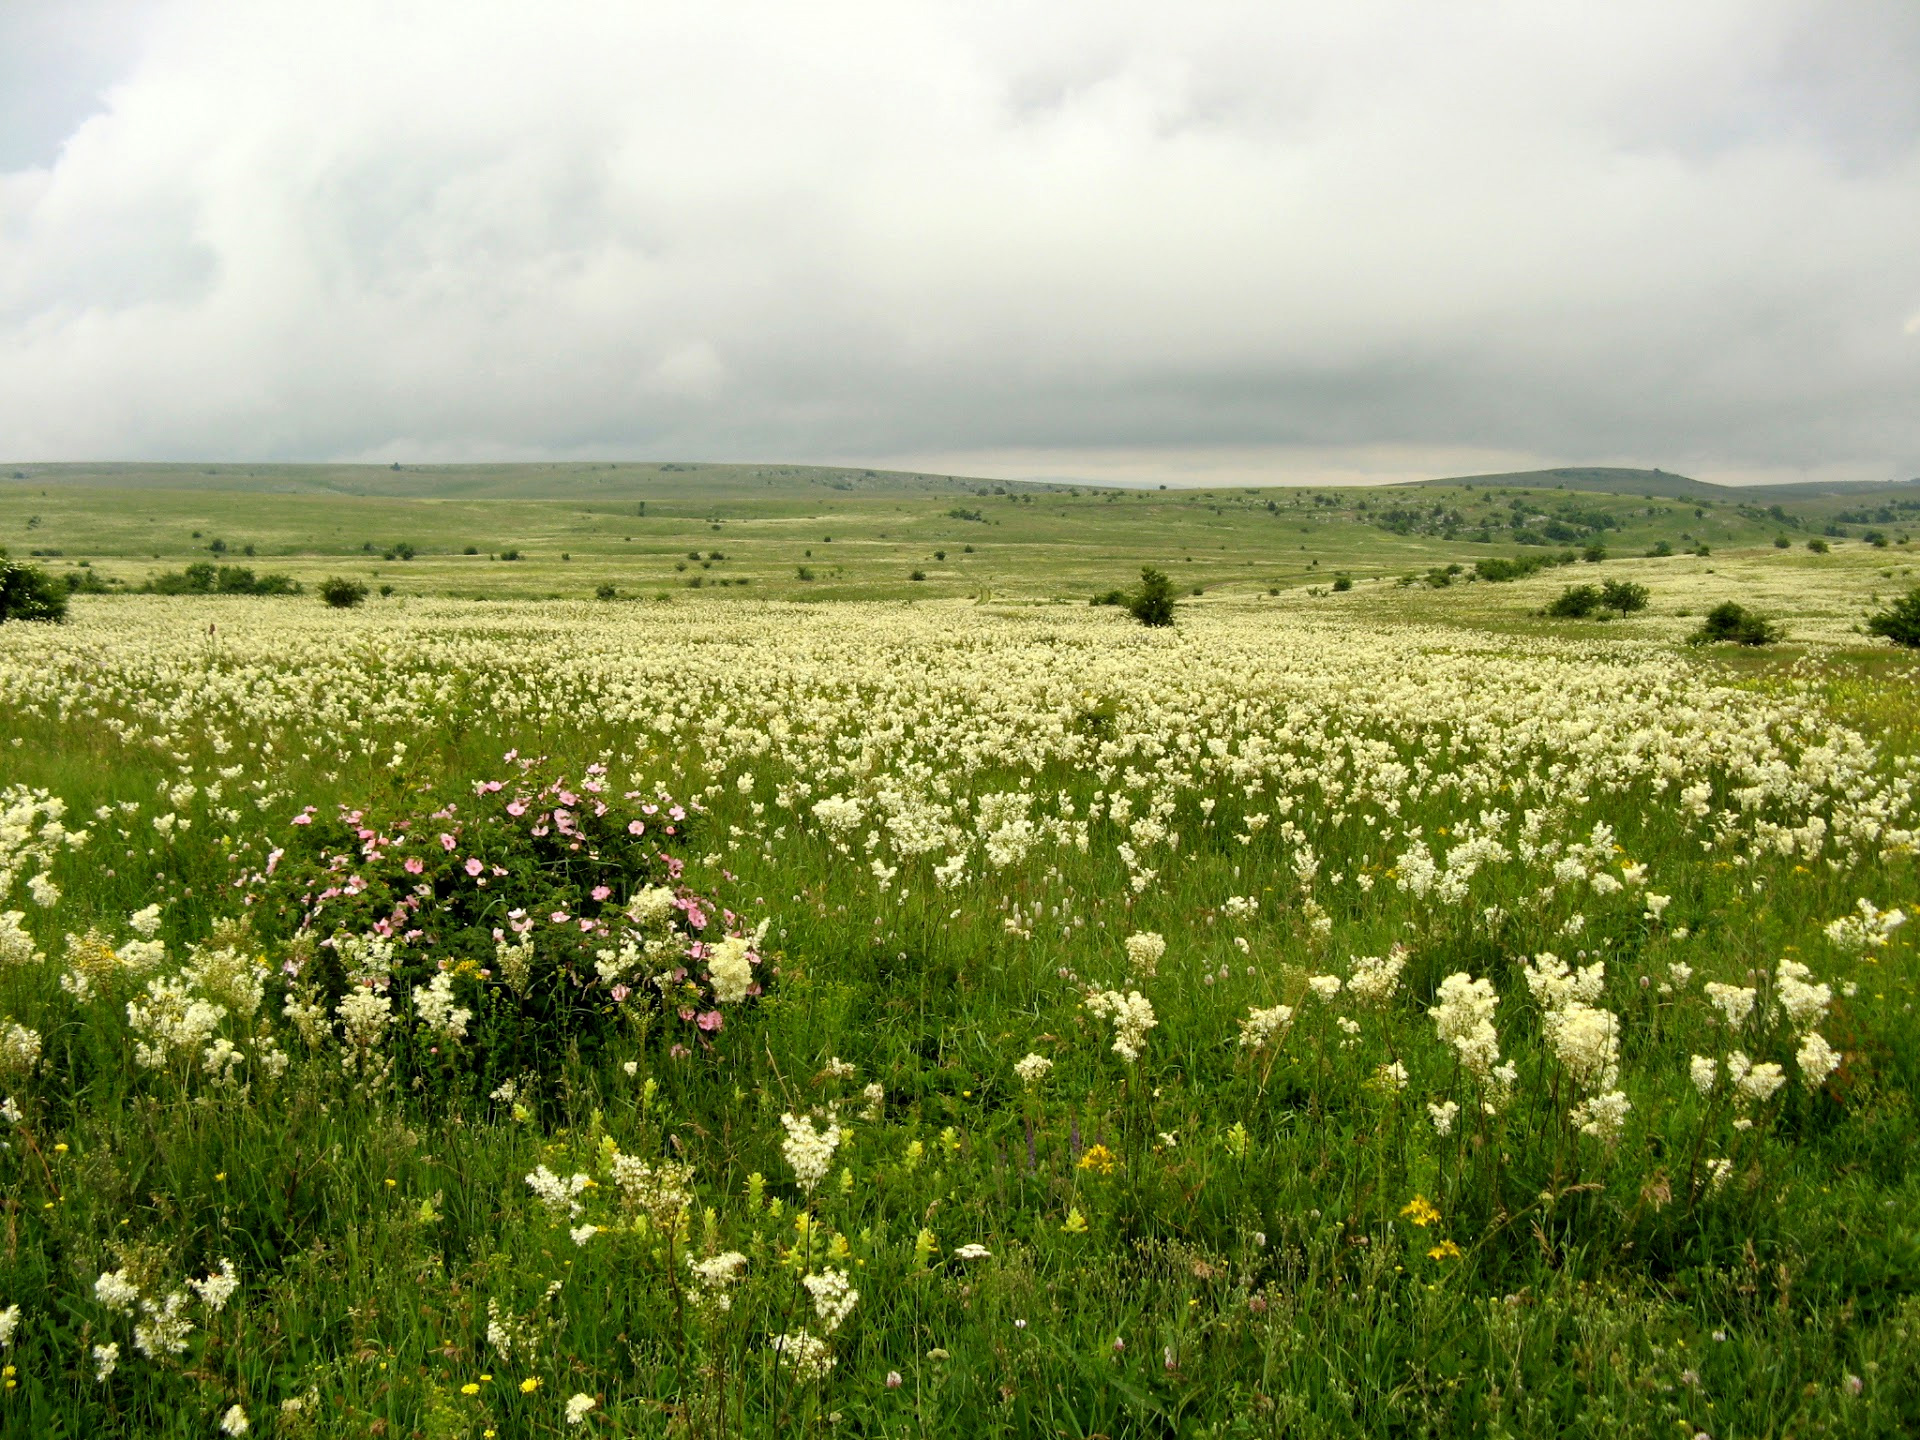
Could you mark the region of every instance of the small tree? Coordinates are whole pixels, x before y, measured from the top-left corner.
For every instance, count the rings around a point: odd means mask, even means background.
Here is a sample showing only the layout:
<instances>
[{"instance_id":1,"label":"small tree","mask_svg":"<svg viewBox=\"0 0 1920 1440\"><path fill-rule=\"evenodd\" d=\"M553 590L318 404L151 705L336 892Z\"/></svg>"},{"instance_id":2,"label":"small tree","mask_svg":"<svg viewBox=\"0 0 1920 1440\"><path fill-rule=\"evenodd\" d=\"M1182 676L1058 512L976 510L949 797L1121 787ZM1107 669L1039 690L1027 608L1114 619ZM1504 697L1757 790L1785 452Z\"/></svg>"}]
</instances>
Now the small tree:
<instances>
[{"instance_id":1,"label":"small tree","mask_svg":"<svg viewBox=\"0 0 1920 1440\"><path fill-rule=\"evenodd\" d=\"M357 606L365 600L368 592L364 584L340 577L331 577L320 583L319 592L325 604L332 608L349 609Z\"/></svg>"},{"instance_id":2,"label":"small tree","mask_svg":"<svg viewBox=\"0 0 1920 1440\"><path fill-rule=\"evenodd\" d=\"M1162 572L1150 566L1143 567L1140 587L1129 600L1128 608L1131 615L1143 625L1151 627L1168 627L1174 623L1174 593L1170 579Z\"/></svg>"},{"instance_id":3,"label":"small tree","mask_svg":"<svg viewBox=\"0 0 1920 1440\"><path fill-rule=\"evenodd\" d=\"M1633 582L1610 580L1603 583L1600 604L1623 615L1643 611L1648 605L1650 593L1647 587Z\"/></svg>"},{"instance_id":4,"label":"small tree","mask_svg":"<svg viewBox=\"0 0 1920 1440\"><path fill-rule=\"evenodd\" d=\"M1760 646L1772 643L1782 638L1783 632L1779 627L1735 602L1727 601L1707 612L1702 626L1689 637L1689 643L1696 645L1712 643L1733 643L1751 646Z\"/></svg>"},{"instance_id":5,"label":"small tree","mask_svg":"<svg viewBox=\"0 0 1920 1440\"><path fill-rule=\"evenodd\" d=\"M69 592L38 568L6 561L4 551L0 549L0 624L10 619L58 622L66 617Z\"/></svg>"},{"instance_id":6,"label":"small tree","mask_svg":"<svg viewBox=\"0 0 1920 1440\"><path fill-rule=\"evenodd\" d=\"M1563 593L1546 607L1546 615L1555 618L1586 618L1602 605L1601 590L1591 585L1583 584L1566 588Z\"/></svg>"},{"instance_id":7,"label":"small tree","mask_svg":"<svg viewBox=\"0 0 1920 1440\"><path fill-rule=\"evenodd\" d=\"M1869 633L1885 637L1897 645L1910 648L1920 647L1920 586L1916 586L1887 608L1868 617L1866 627Z\"/></svg>"}]
</instances>

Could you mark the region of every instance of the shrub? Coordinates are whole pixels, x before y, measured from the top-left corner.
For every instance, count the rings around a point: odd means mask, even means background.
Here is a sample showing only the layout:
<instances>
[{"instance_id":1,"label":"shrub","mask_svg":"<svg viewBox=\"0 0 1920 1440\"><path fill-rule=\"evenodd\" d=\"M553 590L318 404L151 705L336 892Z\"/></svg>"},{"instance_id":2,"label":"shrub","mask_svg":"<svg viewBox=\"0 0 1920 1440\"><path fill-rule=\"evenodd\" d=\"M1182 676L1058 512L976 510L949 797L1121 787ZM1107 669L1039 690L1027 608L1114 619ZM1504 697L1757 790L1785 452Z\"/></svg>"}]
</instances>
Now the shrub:
<instances>
[{"instance_id":1,"label":"shrub","mask_svg":"<svg viewBox=\"0 0 1920 1440\"><path fill-rule=\"evenodd\" d=\"M1889 544L1889 538L1885 532L1876 529L1865 532L1862 538L1869 544L1877 548L1887 548Z\"/></svg>"},{"instance_id":2,"label":"shrub","mask_svg":"<svg viewBox=\"0 0 1920 1440\"><path fill-rule=\"evenodd\" d=\"M1920 647L1920 585L1909 590L1906 595L1895 601L1886 609L1868 616L1866 627L1868 632L1888 639L1897 645L1910 648Z\"/></svg>"},{"instance_id":3,"label":"shrub","mask_svg":"<svg viewBox=\"0 0 1920 1440\"><path fill-rule=\"evenodd\" d=\"M1602 602L1601 591L1595 586L1583 584L1566 588L1561 595L1546 607L1546 615L1556 618L1586 618L1600 608Z\"/></svg>"},{"instance_id":4,"label":"shrub","mask_svg":"<svg viewBox=\"0 0 1920 1440\"><path fill-rule=\"evenodd\" d=\"M1671 542L1663 539L1656 542L1646 553L1649 558L1662 558L1672 556L1674 552Z\"/></svg>"},{"instance_id":5,"label":"shrub","mask_svg":"<svg viewBox=\"0 0 1920 1440\"><path fill-rule=\"evenodd\" d=\"M1806 547L1810 552L1818 554L1829 554L1830 547L1826 540L1814 536L1806 542Z\"/></svg>"},{"instance_id":6,"label":"shrub","mask_svg":"<svg viewBox=\"0 0 1920 1440\"><path fill-rule=\"evenodd\" d=\"M618 589L612 582L602 582L596 587L595 595L598 600L605 601L612 601L618 599Z\"/></svg>"},{"instance_id":7,"label":"shrub","mask_svg":"<svg viewBox=\"0 0 1920 1440\"><path fill-rule=\"evenodd\" d=\"M1174 594L1170 578L1154 567L1148 566L1142 569L1140 586L1128 601L1128 612L1143 625L1150 627L1168 627L1174 623Z\"/></svg>"},{"instance_id":8,"label":"shrub","mask_svg":"<svg viewBox=\"0 0 1920 1440\"><path fill-rule=\"evenodd\" d=\"M806 565L798 565L796 569L797 579L803 582L812 582L815 577L814 571Z\"/></svg>"},{"instance_id":9,"label":"shrub","mask_svg":"<svg viewBox=\"0 0 1920 1440\"><path fill-rule=\"evenodd\" d=\"M1776 536L1773 542L1775 548L1783 549L1790 548L1791 542L1789 538L1785 536Z\"/></svg>"},{"instance_id":10,"label":"shrub","mask_svg":"<svg viewBox=\"0 0 1920 1440\"><path fill-rule=\"evenodd\" d=\"M618 793L596 765L579 781L522 760L503 779L484 781L456 796L426 794L389 814L343 808L331 819L310 807L282 839L283 856L273 874L251 877L260 890L259 923L274 938L291 942L289 990L333 1009L349 990L370 985L400 998L449 974L452 1002L470 1011L466 1038L435 1056L423 1031L396 1056L403 1070L444 1072L457 1066L480 1093L505 1076L558 1073L572 1051L589 1052L643 1022L662 1039L705 1047L724 1024L719 995L735 1004L760 991L753 938L724 906L679 884L692 810L665 794ZM746 972L722 975L718 993L707 962L725 936L747 940ZM657 954L677 957L662 973Z\"/></svg>"},{"instance_id":11,"label":"shrub","mask_svg":"<svg viewBox=\"0 0 1920 1440\"><path fill-rule=\"evenodd\" d=\"M359 605L366 599L368 591L364 584L340 577L330 577L320 583L319 593L326 605L333 608L349 609Z\"/></svg>"},{"instance_id":12,"label":"shrub","mask_svg":"<svg viewBox=\"0 0 1920 1440\"><path fill-rule=\"evenodd\" d=\"M67 617L68 595L65 587L58 584L37 567L22 565L5 560L5 551L0 551L0 623L10 620L58 622Z\"/></svg>"},{"instance_id":13,"label":"shrub","mask_svg":"<svg viewBox=\"0 0 1920 1440\"><path fill-rule=\"evenodd\" d=\"M1760 646L1772 643L1782 638L1783 633L1779 627L1735 602L1726 601L1707 612L1702 626L1689 637L1690 644L1731 643L1752 646Z\"/></svg>"},{"instance_id":14,"label":"shrub","mask_svg":"<svg viewBox=\"0 0 1920 1440\"><path fill-rule=\"evenodd\" d=\"M1624 615L1644 610L1649 602L1650 593L1646 586L1631 582L1608 581L1603 584L1601 591L1601 604Z\"/></svg>"},{"instance_id":15,"label":"shrub","mask_svg":"<svg viewBox=\"0 0 1920 1440\"><path fill-rule=\"evenodd\" d=\"M1596 542L1586 546L1582 553L1582 560L1588 563L1598 563L1607 560L1607 551L1604 545Z\"/></svg>"},{"instance_id":16,"label":"shrub","mask_svg":"<svg viewBox=\"0 0 1920 1440\"><path fill-rule=\"evenodd\" d=\"M923 581L927 578L925 572L919 569L915 569L910 574L909 578L913 581Z\"/></svg>"},{"instance_id":17,"label":"shrub","mask_svg":"<svg viewBox=\"0 0 1920 1440\"><path fill-rule=\"evenodd\" d=\"M522 557L521 553L516 547L499 552L501 561L519 561Z\"/></svg>"},{"instance_id":18,"label":"shrub","mask_svg":"<svg viewBox=\"0 0 1920 1440\"><path fill-rule=\"evenodd\" d=\"M391 561L397 559L404 561L411 561L417 553L415 547L409 542L399 542L387 549L384 553L384 559Z\"/></svg>"},{"instance_id":19,"label":"shrub","mask_svg":"<svg viewBox=\"0 0 1920 1440\"><path fill-rule=\"evenodd\" d=\"M1332 590L1336 593L1344 593L1352 590L1353 582L1351 576L1344 573L1337 573L1332 583Z\"/></svg>"}]
</instances>

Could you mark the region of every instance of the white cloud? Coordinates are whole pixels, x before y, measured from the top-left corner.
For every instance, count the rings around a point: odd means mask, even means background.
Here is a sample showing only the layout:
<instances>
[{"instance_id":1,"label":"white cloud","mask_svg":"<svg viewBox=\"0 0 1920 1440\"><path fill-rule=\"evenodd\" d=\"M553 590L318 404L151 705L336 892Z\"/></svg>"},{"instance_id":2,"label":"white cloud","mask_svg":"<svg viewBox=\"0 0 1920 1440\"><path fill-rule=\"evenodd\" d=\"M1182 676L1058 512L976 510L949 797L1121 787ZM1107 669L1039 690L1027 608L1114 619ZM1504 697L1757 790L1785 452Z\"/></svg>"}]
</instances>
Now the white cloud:
<instances>
[{"instance_id":1,"label":"white cloud","mask_svg":"<svg viewBox=\"0 0 1920 1440\"><path fill-rule=\"evenodd\" d=\"M602 0L163 4L117 84L47 165L0 176L0 435L19 458L622 455L1014 464L1031 473L1423 472L1474 455L1656 464L1711 473L1813 466L1872 476L1920 473L1919 353L1885 326L1920 284L1920 13L1902 4L1406 4L607 4Z\"/></svg>"}]
</instances>

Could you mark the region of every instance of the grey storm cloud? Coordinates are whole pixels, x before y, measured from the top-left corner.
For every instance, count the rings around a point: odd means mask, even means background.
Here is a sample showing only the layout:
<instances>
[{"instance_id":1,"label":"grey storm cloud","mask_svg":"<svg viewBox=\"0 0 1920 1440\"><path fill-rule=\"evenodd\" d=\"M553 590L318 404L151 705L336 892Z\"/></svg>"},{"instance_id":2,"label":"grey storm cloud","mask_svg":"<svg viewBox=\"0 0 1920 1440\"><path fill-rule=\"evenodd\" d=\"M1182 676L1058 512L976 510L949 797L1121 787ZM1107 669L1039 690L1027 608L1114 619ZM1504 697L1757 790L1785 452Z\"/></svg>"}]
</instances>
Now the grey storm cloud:
<instances>
[{"instance_id":1,"label":"grey storm cloud","mask_svg":"<svg viewBox=\"0 0 1920 1440\"><path fill-rule=\"evenodd\" d=\"M1191 3L614 3L610 0L342 0L334 3L46 0L0 11L0 451L8 458L526 458L582 456L880 461L1033 474L1384 475L1535 461L1652 463L1726 477L1920 474L1920 6L1886 3Z\"/></svg>"}]
</instances>

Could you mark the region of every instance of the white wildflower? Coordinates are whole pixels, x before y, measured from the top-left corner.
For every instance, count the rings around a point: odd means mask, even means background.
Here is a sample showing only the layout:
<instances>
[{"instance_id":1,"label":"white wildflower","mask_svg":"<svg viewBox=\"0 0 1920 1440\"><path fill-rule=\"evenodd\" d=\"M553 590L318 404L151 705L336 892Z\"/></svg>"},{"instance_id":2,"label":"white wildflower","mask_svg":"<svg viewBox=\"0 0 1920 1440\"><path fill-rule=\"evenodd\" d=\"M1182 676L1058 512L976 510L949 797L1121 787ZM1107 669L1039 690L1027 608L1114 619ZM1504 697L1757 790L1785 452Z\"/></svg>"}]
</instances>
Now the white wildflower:
<instances>
[{"instance_id":1,"label":"white wildflower","mask_svg":"<svg viewBox=\"0 0 1920 1440\"><path fill-rule=\"evenodd\" d=\"M812 1299L816 1313L826 1333L831 1334L839 1328L860 1298L858 1291L852 1288L846 1273L842 1270L830 1268L821 1272L804 1276L802 1283Z\"/></svg>"},{"instance_id":2,"label":"white wildflower","mask_svg":"<svg viewBox=\"0 0 1920 1440\"><path fill-rule=\"evenodd\" d=\"M828 1118L823 1129L816 1130L811 1118L782 1113L781 1120L785 1133L783 1154L801 1188L810 1195L827 1174L842 1136L838 1122Z\"/></svg>"},{"instance_id":3,"label":"white wildflower","mask_svg":"<svg viewBox=\"0 0 1920 1440\"><path fill-rule=\"evenodd\" d=\"M1137 1061L1143 1048L1147 1031L1158 1026L1151 1003L1136 990L1123 995L1118 990L1088 993L1085 1002L1086 1008L1097 1016L1111 1019L1115 1033L1112 1050L1130 1064Z\"/></svg>"}]
</instances>

